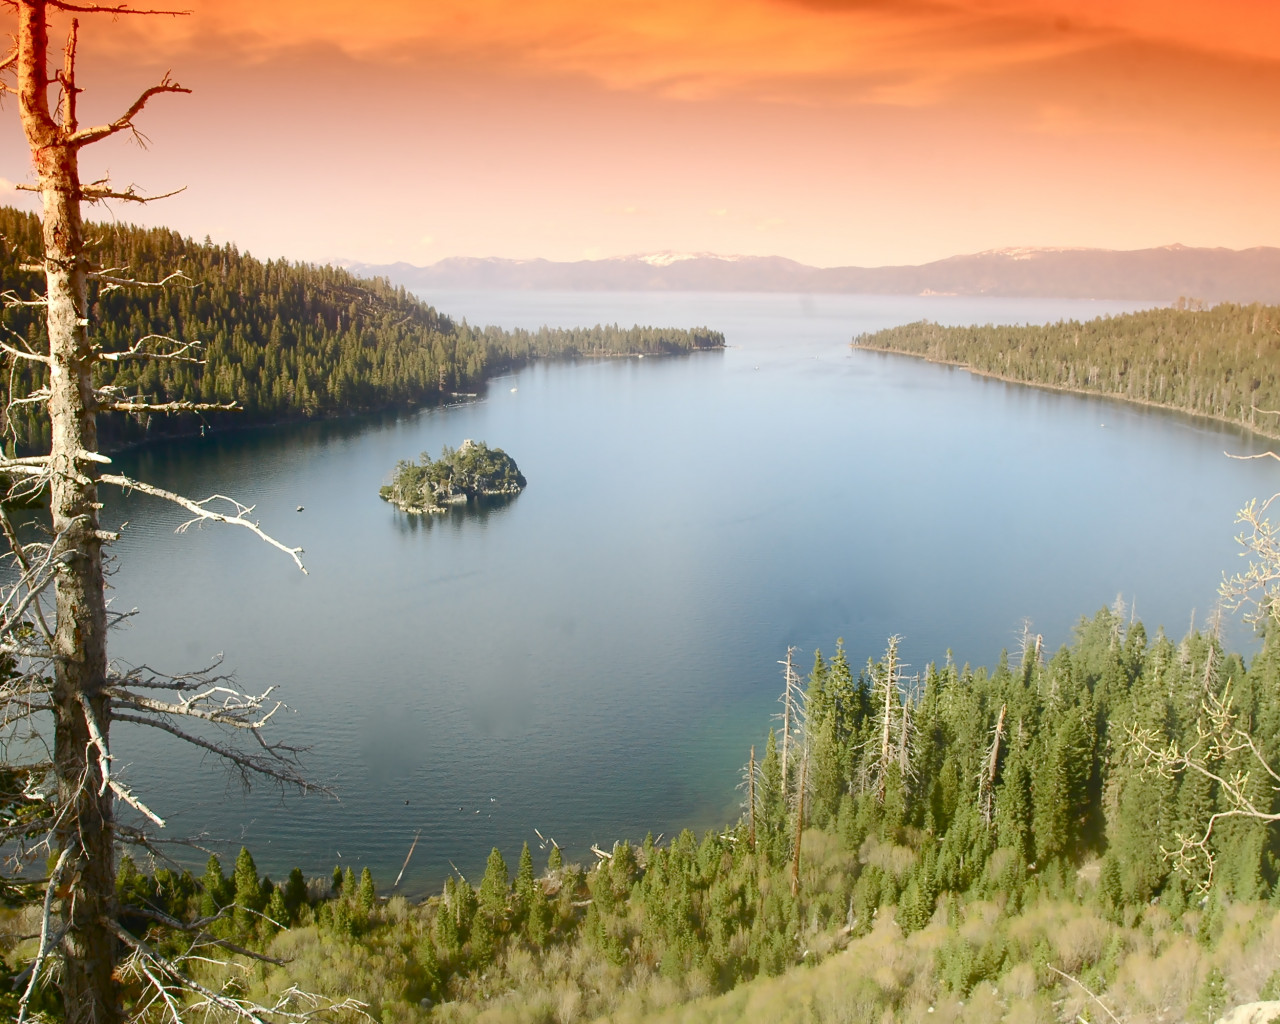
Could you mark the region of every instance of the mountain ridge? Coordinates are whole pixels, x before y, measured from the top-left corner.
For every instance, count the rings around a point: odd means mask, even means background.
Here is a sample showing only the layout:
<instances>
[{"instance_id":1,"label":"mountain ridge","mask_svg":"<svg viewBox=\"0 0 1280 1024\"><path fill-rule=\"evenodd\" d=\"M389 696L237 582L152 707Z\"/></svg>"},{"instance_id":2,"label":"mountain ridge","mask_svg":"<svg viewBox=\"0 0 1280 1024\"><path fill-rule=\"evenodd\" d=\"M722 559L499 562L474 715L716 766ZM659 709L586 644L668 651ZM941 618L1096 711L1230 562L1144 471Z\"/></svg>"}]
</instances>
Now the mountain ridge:
<instances>
[{"instance_id":1,"label":"mountain ridge","mask_svg":"<svg viewBox=\"0 0 1280 1024\"><path fill-rule=\"evenodd\" d=\"M801 292L839 294L995 296L1150 300L1169 303L1181 297L1211 302L1280 302L1280 248L1260 246L1241 250L1173 245L1134 250L1063 247L1009 247L950 257L919 265L817 268L784 257L662 252L581 261L518 260L495 257L449 257L424 267L402 262L378 265L349 261L334 261L358 275L383 277L410 289L457 288L488 290Z\"/></svg>"}]
</instances>

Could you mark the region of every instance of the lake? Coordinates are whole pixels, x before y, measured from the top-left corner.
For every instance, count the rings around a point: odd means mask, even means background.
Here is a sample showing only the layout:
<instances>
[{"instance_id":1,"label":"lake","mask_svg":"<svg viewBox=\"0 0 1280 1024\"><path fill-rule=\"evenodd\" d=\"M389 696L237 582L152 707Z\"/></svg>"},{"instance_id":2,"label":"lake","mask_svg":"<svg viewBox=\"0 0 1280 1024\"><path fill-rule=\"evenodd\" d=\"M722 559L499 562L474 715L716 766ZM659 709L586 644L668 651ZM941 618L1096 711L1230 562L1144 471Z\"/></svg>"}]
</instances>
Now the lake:
<instances>
[{"instance_id":1,"label":"lake","mask_svg":"<svg viewBox=\"0 0 1280 1024\"><path fill-rule=\"evenodd\" d=\"M299 798L259 785L247 796L216 766L170 738L119 725L112 733L118 766L178 838L199 835L227 861L244 842L275 879L295 865L326 876L335 864L370 867L385 890L420 835L400 890L416 896L436 887L454 867L474 879L495 844L513 866L522 841L552 835L572 858L590 859L590 844L719 825L738 816L740 770L753 743L762 748L782 683L778 662L794 644L804 667L842 636L855 666L881 654L887 635L900 632L911 672L936 659L992 665L1029 617L1052 649L1069 639L1074 622L1123 595L1152 631L1160 624L1177 637L1211 609L1223 570L1237 568L1233 514L1249 497L1275 491L1274 463L1224 458L1269 447L1235 431L1174 414L976 378L962 370L848 348L852 334L924 317L945 323L1036 322L1120 312L1137 304L930 297L531 293L432 294L438 308L475 322L527 327L607 322L716 327L727 333L728 350L685 357L542 363L493 381L480 402L410 414L252 431L159 445L116 457L123 471L196 497L225 492L253 504L265 530L305 549L309 576L244 531L213 527L174 535L184 516L147 498L110 496L105 521L129 523L113 551L112 608L140 610L113 638L112 657L176 672L204 666L219 652L247 689L275 685L292 710L276 716L276 737L308 746L307 767L337 798ZM530 481L515 500L428 519L406 516L377 497L395 463L469 438L506 449ZM206 854L178 846L175 857L198 866ZM1247 645L1248 632L1233 622L1228 639Z\"/></svg>"}]
</instances>

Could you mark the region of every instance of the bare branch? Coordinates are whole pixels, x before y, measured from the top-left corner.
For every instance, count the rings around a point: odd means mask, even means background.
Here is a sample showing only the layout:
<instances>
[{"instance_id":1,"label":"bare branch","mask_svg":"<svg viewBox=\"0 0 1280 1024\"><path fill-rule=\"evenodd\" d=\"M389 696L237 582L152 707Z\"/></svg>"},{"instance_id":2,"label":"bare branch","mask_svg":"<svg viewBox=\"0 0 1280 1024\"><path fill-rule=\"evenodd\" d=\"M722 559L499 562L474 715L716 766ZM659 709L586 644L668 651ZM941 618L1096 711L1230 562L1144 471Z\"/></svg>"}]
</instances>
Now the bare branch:
<instances>
[{"instance_id":1,"label":"bare branch","mask_svg":"<svg viewBox=\"0 0 1280 1024\"><path fill-rule=\"evenodd\" d=\"M46 364L50 363L49 357L45 355L18 349L11 346L2 340L0 340L0 349L13 356L19 358L42 362Z\"/></svg>"},{"instance_id":2,"label":"bare branch","mask_svg":"<svg viewBox=\"0 0 1280 1024\"><path fill-rule=\"evenodd\" d=\"M99 794L105 793L107 789L113 786L110 770L110 762L112 758L109 752L106 740L99 727L96 714L87 695L81 691L79 695L79 701L84 712L86 724L90 735L90 745L96 749L100 768L101 780Z\"/></svg>"},{"instance_id":3,"label":"bare branch","mask_svg":"<svg viewBox=\"0 0 1280 1024\"><path fill-rule=\"evenodd\" d=\"M1175 833L1178 847L1164 852L1177 869L1189 874L1194 864L1203 858L1209 872L1198 888L1206 892L1213 882L1215 859L1210 843L1219 820L1237 817L1264 822L1280 822L1280 815L1266 810L1250 795L1252 788L1250 771L1239 768L1229 771L1216 767L1245 755L1249 764L1261 768L1272 781L1270 793L1280 792L1280 775L1266 760L1247 731L1236 725L1229 683L1220 697L1207 691L1201 702L1201 718L1196 724L1196 739L1183 750L1173 740L1167 743L1152 729L1141 729L1131 724L1127 731L1130 745L1140 756L1142 769L1168 779L1187 772L1201 776L1215 785L1226 809L1213 814L1198 834Z\"/></svg>"},{"instance_id":4,"label":"bare branch","mask_svg":"<svg viewBox=\"0 0 1280 1024\"><path fill-rule=\"evenodd\" d=\"M83 200L93 203L109 200L117 200L145 204L178 195L186 190L186 186L164 193L150 196L143 195L136 190L136 186L130 185L123 191L114 190L108 187L86 186L82 187L79 194ZM176 90L187 92L191 90Z\"/></svg>"},{"instance_id":5,"label":"bare branch","mask_svg":"<svg viewBox=\"0 0 1280 1024\"><path fill-rule=\"evenodd\" d=\"M133 120L153 96L165 93L188 93L192 91L173 83L167 71L158 85L150 87L141 94L124 114L111 123L75 132L69 135L66 140L67 144L74 147L82 147L127 129L138 136ZM99 8L75 8L66 7L62 9L99 10ZM150 12L119 11L115 13L152 13Z\"/></svg>"},{"instance_id":6,"label":"bare branch","mask_svg":"<svg viewBox=\"0 0 1280 1024\"><path fill-rule=\"evenodd\" d=\"M241 411L243 407L234 401L227 403L213 403L178 401L154 403L132 398L114 399L108 397L98 399L96 404L98 411L108 411L137 413L144 412L150 413L169 414L184 412L210 412L217 411L230 412ZM101 390L97 395L103 395Z\"/></svg>"},{"instance_id":7,"label":"bare branch","mask_svg":"<svg viewBox=\"0 0 1280 1024\"><path fill-rule=\"evenodd\" d=\"M79 24L78 20L73 17L64 54L64 68L55 76L63 89L62 105L63 109L62 125L64 132L75 132L77 128L77 97L81 90L75 86L75 64Z\"/></svg>"},{"instance_id":8,"label":"bare branch","mask_svg":"<svg viewBox=\"0 0 1280 1024\"><path fill-rule=\"evenodd\" d=\"M174 930L197 935L201 940L255 960L279 966L285 966L289 961L269 956L217 937L206 931L206 926L219 919L224 918L229 907L224 909L212 917L204 918L188 923L149 907L130 906L130 912L149 918ZM280 922L272 922L279 926Z\"/></svg>"},{"instance_id":9,"label":"bare branch","mask_svg":"<svg viewBox=\"0 0 1280 1024\"><path fill-rule=\"evenodd\" d=\"M115 15L154 15L187 16L193 13L190 9L136 9L127 4L83 4L73 3L68 0L46 0L48 6L67 12L76 13L109 13Z\"/></svg>"},{"instance_id":10,"label":"bare branch","mask_svg":"<svg viewBox=\"0 0 1280 1024\"><path fill-rule=\"evenodd\" d=\"M1076 985L1080 988L1101 1007L1115 1024L1122 1024L1116 1016L1097 995L1076 978L1066 973L1051 965L1047 965L1050 970Z\"/></svg>"},{"instance_id":11,"label":"bare branch","mask_svg":"<svg viewBox=\"0 0 1280 1024\"><path fill-rule=\"evenodd\" d=\"M195 517L180 525L175 532L182 533L193 524L208 521L244 527L272 546L289 555L303 573L308 573L299 556L303 553L302 547L290 548L262 531L257 522L245 518L254 509L223 495L214 495L201 501L195 501L173 492L120 475L105 474L98 478L100 482L115 485L127 491L136 491L166 500L183 508ZM209 503L217 501L227 502L235 509L233 514L225 514L216 512L206 507Z\"/></svg>"},{"instance_id":12,"label":"bare branch","mask_svg":"<svg viewBox=\"0 0 1280 1024\"><path fill-rule=\"evenodd\" d=\"M221 758L237 769L243 782L247 785L254 775L264 776L294 787L302 792L329 793L325 788L310 782L298 771L294 769L290 760L278 751L297 753L290 747L262 745L270 753L268 757L254 756L229 745L216 743L194 735L161 718L136 715L125 712L113 712L113 719L162 730L193 745L209 751Z\"/></svg>"},{"instance_id":13,"label":"bare branch","mask_svg":"<svg viewBox=\"0 0 1280 1024\"><path fill-rule=\"evenodd\" d=\"M103 293L125 287L163 288L176 279L190 283L191 279L180 271L176 271L157 281L144 281L116 276L113 270L89 272L86 276L91 280L108 283L109 288L102 288ZM164 336L152 335L147 335L148 338Z\"/></svg>"},{"instance_id":14,"label":"bare branch","mask_svg":"<svg viewBox=\"0 0 1280 1024\"><path fill-rule=\"evenodd\" d=\"M217 724L248 730L260 730L284 704L277 701L271 709L259 718L253 718L265 705L273 686L260 696L245 695L226 687L218 686L178 703L166 703L132 694L126 689L113 687L108 691L120 701L136 709L161 714L197 718ZM220 695L222 699L221 705L214 702ZM204 705L211 705L214 710L205 710Z\"/></svg>"},{"instance_id":15,"label":"bare branch","mask_svg":"<svg viewBox=\"0 0 1280 1024\"><path fill-rule=\"evenodd\" d=\"M19 1002L19 1012L16 1024L22 1024L25 1019L31 996L38 979L43 962L53 946L49 941L49 929L53 903L68 857L69 849L63 847L46 886L42 910L40 940L36 956L29 968L30 976L27 986Z\"/></svg>"},{"instance_id":16,"label":"bare branch","mask_svg":"<svg viewBox=\"0 0 1280 1024\"><path fill-rule=\"evenodd\" d=\"M263 1006L241 997L216 992L192 978L183 968L181 963L164 957L115 922L110 922L109 926L119 939L134 951L141 969L157 989L167 991L167 987L151 970L152 966L169 977L175 986L202 997L204 1001L186 1008L194 1010L215 1007L252 1024L267 1024L268 1019L275 1018L299 1024L314 1020L323 1013L353 1012L368 1020L367 1005L352 997L337 1003L292 987L280 994L273 1006ZM201 960L190 952L182 960ZM309 1005L309 1009L293 1009L296 1004Z\"/></svg>"},{"instance_id":17,"label":"bare branch","mask_svg":"<svg viewBox=\"0 0 1280 1024\"><path fill-rule=\"evenodd\" d=\"M203 343L196 341L182 342L167 335L147 334L136 340L130 348L121 352L100 352L95 355L100 361L117 362L129 359L162 360L202 364L204 360L185 354L190 351L199 349ZM171 352L148 351L142 346L149 341L171 342L179 347L177 351Z\"/></svg>"},{"instance_id":18,"label":"bare branch","mask_svg":"<svg viewBox=\"0 0 1280 1024\"><path fill-rule=\"evenodd\" d=\"M156 824L160 828L166 827L166 822L127 789L112 779L109 784L111 791L120 799Z\"/></svg>"}]
</instances>

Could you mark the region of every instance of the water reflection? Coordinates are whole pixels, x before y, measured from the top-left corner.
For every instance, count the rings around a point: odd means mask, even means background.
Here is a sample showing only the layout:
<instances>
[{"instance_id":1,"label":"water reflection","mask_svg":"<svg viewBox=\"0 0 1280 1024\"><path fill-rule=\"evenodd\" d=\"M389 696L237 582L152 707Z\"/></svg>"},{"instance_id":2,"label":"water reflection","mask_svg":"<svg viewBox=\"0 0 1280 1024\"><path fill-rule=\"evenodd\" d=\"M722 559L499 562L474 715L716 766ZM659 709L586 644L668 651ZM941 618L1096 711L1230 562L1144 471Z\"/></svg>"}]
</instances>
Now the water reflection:
<instances>
[{"instance_id":1,"label":"water reflection","mask_svg":"<svg viewBox=\"0 0 1280 1024\"><path fill-rule=\"evenodd\" d=\"M434 529L449 528L456 532L464 529L471 525L486 526L491 519L500 518L518 499L520 494L479 496L447 505L443 512L419 513L410 513L394 507L394 522L399 532L405 534L428 533Z\"/></svg>"}]
</instances>

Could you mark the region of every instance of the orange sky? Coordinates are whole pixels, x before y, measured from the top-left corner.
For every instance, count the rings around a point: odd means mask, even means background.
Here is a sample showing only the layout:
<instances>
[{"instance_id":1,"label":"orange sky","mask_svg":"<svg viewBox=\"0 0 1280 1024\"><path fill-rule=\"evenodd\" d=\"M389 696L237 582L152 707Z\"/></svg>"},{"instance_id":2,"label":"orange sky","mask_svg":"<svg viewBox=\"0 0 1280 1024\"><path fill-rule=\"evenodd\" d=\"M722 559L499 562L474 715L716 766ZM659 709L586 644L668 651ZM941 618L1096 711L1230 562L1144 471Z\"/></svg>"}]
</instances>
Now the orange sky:
<instances>
[{"instance_id":1,"label":"orange sky","mask_svg":"<svg viewBox=\"0 0 1280 1024\"><path fill-rule=\"evenodd\" d=\"M191 97L159 97L141 120L150 148L113 139L86 154L87 169L160 192L186 184L184 195L143 210L117 207L111 214L234 242L260 256L424 263L455 254L571 259L663 250L779 254L819 265L910 263L1002 246L1280 245L1280 4L1235 0L686 0L362 0L184 0L194 14L180 19L90 17L82 29L82 120L105 116L167 68L195 91ZM0 201L24 201L11 184L31 177L11 103L0 143Z\"/></svg>"}]
</instances>

